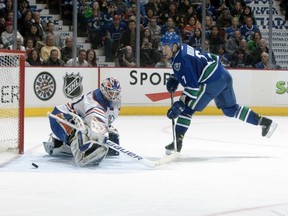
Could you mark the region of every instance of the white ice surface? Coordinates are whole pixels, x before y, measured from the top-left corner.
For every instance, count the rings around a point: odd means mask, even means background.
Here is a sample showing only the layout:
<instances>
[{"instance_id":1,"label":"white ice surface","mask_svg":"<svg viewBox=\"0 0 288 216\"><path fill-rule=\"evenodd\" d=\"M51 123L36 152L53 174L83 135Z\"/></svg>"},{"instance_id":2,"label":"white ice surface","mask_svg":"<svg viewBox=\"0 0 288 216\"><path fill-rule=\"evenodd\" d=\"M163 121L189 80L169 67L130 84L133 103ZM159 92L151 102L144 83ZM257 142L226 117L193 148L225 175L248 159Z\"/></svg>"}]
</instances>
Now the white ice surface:
<instances>
[{"instance_id":1,"label":"white ice surface","mask_svg":"<svg viewBox=\"0 0 288 216\"><path fill-rule=\"evenodd\" d=\"M46 141L50 132L47 118L26 118L25 123L25 154L17 157L5 163L0 164L0 216L91 216L231 216L288 216L288 144L287 140L288 122L286 117L271 117L278 123L278 127L273 136L269 139L261 137L260 127L251 126L235 119L219 116L195 116L184 140L184 146L181 153L181 157L176 161L157 168L150 168L122 156L118 158L106 158L99 167L78 168L70 157L62 158L51 157L46 154L42 145L42 141ZM164 155L164 146L172 140L171 121L163 116L133 117L121 116L114 122L121 135L121 144L135 152L152 160L156 160ZM0 159L6 158L9 154L0 154ZM33 162L39 165L38 169L31 166Z\"/></svg>"}]
</instances>

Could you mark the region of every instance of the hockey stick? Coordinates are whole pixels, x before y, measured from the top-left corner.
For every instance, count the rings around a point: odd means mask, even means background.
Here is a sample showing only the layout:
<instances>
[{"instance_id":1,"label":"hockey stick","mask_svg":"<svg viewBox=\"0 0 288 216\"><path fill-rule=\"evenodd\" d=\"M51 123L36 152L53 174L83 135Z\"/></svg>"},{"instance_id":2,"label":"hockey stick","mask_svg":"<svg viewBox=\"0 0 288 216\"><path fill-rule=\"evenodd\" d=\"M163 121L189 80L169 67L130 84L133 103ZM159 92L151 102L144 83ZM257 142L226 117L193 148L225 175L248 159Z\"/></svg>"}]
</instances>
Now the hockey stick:
<instances>
[{"instance_id":1,"label":"hockey stick","mask_svg":"<svg viewBox=\"0 0 288 216\"><path fill-rule=\"evenodd\" d=\"M181 155L177 152L173 153L174 154L167 155L155 161L147 159L140 155L131 151L128 149L113 142L109 140L108 140L106 144L107 146L108 147L120 153L121 153L127 157L139 162L149 167L154 167L162 165L170 162L178 158ZM49 116L67 125L72 128L83 131L87 130L82 127L80 128L64 119L61 118L49 112L48 111L48 116ZM73 113L70 112L66 114L71 115L76 118L85 125L84 124L83 120L77 115Z\"/></svg>"},{"instance_id":2,"label":"hockey stick","mask_svg":"<svg viewBox=\"0 0 288 216\"><path fill-rule=\"evenodd\" d=\"M172 117L172 126L173 140L174 148L177 153L177 145L175 133L175 121ZM171 107L173 106L174 102L174 94L172 91L170 95L171 101Z\"/></svg>"}]
</instances>

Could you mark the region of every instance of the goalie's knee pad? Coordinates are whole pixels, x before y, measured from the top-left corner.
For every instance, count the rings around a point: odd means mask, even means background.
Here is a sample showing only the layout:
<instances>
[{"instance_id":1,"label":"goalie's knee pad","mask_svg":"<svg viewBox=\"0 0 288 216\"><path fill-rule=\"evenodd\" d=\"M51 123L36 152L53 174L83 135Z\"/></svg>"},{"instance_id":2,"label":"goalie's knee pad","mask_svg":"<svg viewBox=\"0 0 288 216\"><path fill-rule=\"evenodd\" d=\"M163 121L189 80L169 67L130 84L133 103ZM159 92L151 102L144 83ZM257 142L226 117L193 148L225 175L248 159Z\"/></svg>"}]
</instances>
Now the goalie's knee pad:
<instances>
[{"instance_id":1,"label":"goalie's knee pad","mask_svg":"<svg viewBox=\"0 0 288 216\"><path fill-rule=\"evenodd\" d=\"M228 107L222 108L223 113L227 116L230 117L235 117L236 114L239 108L239 106L240 105L236 104L230 107Z\"/></svg>"}]
</instances>

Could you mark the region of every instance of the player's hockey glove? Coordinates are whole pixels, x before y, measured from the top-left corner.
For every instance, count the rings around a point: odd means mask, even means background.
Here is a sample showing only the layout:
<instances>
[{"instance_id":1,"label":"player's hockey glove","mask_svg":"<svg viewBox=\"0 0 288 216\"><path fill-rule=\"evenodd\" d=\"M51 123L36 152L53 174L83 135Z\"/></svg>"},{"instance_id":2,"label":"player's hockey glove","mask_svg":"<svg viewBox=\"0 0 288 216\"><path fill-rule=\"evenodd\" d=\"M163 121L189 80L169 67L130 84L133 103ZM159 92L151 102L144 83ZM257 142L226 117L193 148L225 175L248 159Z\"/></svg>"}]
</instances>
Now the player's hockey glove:
<instances>
[{"instance_id":1,"label":"player's hockey glove","mask_svg":"<svg viewBox=\"0 0 288 216\"><path fill-rule=\"evenodd\" d=\"M173 93L177 90L179 83L179 82L176 78L174 74L171 74L169 78L168 77L166 86L167 90L169 93Z\"/></svg>"},{"instance_id":2,"label":"player's hockey glove","mask_svg":"<svg viewBox=\"0 0 288 216\"><path fill-rule=\"evenodd\" d=\"M178 117L184 110L185 108L185 104L181 101L176 101L168 111L167 113L167 117L170 119L174 119Z\"/></svg>"}]
</instances>

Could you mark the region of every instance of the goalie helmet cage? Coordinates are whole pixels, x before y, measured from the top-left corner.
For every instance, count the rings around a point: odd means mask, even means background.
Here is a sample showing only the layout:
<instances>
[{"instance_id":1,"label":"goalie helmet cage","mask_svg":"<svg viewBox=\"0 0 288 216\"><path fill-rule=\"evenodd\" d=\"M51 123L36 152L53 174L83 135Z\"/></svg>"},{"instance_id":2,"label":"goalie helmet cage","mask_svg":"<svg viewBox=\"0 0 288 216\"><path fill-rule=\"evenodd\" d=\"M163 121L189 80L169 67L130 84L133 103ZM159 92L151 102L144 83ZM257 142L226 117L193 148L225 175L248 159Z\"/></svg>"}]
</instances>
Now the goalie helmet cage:
<instances>
[{"instance_id":1,"label":"goalie helmet cage","mask_svg":"<svg viewBox=\"0 0 288 216\"><path fill-rule=\"evenodd\" d=\"M14 151L18 151L19 155L24 153L24 100L25 66L25 52L13 50L0 50L0 115L0 152Z\"/></svg>"}]
</instances>

